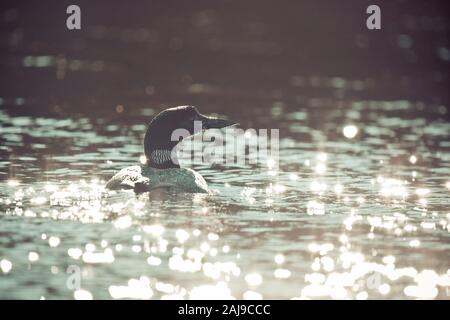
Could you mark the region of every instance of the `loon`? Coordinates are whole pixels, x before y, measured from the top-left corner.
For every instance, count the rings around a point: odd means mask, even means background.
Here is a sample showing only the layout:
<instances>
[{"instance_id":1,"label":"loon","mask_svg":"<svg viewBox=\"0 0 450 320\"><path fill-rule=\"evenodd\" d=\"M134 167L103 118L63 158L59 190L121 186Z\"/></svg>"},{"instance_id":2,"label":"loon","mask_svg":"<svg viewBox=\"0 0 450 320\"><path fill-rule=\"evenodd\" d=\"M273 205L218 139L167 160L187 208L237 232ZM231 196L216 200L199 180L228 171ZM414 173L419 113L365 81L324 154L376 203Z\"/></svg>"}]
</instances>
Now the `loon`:
<instances>
[{"instance_id":1,"label":"loon","mask_svg":"<svg viewBox=\"0 0 450 320\"><path fill-rule=\"evenodd\" d=\"M153 118L149 124L144 139L144 151L147 162L143 165L137 165L125 168L116 173L106 184L106 189L114 190L123 189L132 189L138 193L150 191L162 188L180 192L191 193L211 193L205 180L198 172L188 168L181 168L176 160L176 152L172 153L173 148L181 141L172 141L171 137L174 130L179 129L187 130L191 136L201 131L197 128L194 128L194 121L201 121L201 129L224 128L237 123L228 120L210 117L200 114L196 107L192 106L179 106L171 108L162 111Z\"/></svg>"}]
</instances>

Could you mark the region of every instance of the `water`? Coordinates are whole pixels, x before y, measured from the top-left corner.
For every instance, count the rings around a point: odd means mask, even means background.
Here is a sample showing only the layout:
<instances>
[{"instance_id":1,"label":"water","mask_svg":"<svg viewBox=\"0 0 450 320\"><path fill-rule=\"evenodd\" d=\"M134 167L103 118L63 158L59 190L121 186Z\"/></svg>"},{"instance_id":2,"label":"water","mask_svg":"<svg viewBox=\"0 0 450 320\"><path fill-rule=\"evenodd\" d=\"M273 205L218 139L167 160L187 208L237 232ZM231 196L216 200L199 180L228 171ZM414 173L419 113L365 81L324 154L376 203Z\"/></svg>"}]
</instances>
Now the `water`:
<instances>
[{"instance_id":1,"label":"water","mask_svg":"<svg viewBox=\"0 0 450 320\"><path fill-rule=\"evenodd\" d=\"M340 60L340 48L332 54L317 44L310 44L308 56L318 54L328 63L313 60L302 71L286 49L295 39L282 38L286 25L273 26L272 16L244 17L243 21L255 20L241 37L261 43L238 44L239 28L224 28L232 13L191 8L186 15L183 10L173 13L174 20L164 16L145 33L131 22L96 21L106 27L92 27L75 36L50 35L63 49L80 57L54 55L48 40L27 38L36 36L28 25L9 21L5 33L10 35L24 29L26 34L15 43L1 43L6 50L2 78L0 124L0 298L19 299L203 298L328 299L448 299L450 290L450 124L448 120L448 74L440 71L446 57L441 40L444 31L419 29L415 42L436 40L428 50L441 55L403 61L402 55L413 56L416 52L401 35L409 30L408 20L421 21L421 12L412 12L402 25L393 25L389 39L398 39L382 49L393 58L384 61L386 73L371 72L370 60L380 52L360 53L357 43L380 43L356 32L352 20L345 27L355 48L347 59ZM278 168L266 161L256 164L209 166L193 164L215 191L215 195L115 192L103 190L105 182L121 168L139 163L146 124L161 108L185 103L196 104L204 114L217 113L238 121L242 128L280 128L280 148ZM189 32L192 28L206 33L195 41L214 41L230 63L221 66L213 47L189 47ZM129 64L136 56L159 52L152 61L143 58L141 69ZM115 49L131 42L133 58ZM81 49L96 38L98 52ZM22 78L23 86L7 84L8 74L16 81ZM194 59L184 65L176 50ZM147 74L157 68L164 74L156 78ZM353 71L353 62L367 67ZM35 41L40 49L36 51L29 41ZM16 10L29 18L34 14ZM245 67L232 65L245 60ZM217 40L223 31L229 37ZM170 68L170 61L177 61L175 68ZM18 49L31 50L23 55ZM126 40L136 32L135 40ZM140 48L141 39L148 47ZM420 63L429 69L416 67Z\"/></svg>"}]
</instances>

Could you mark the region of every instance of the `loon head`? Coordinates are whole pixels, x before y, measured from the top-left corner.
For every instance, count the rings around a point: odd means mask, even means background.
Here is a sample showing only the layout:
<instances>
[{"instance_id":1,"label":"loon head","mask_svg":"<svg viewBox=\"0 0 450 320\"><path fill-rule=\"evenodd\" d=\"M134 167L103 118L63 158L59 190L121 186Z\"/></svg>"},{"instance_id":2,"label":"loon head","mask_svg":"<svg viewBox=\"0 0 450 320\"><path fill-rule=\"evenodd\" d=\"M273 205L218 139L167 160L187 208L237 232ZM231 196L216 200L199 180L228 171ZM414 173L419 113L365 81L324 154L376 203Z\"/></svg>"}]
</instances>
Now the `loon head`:
<instances>
[{"instance_id":1,"label":"loon head","mask_svg":"<svg viewBox=\"0 0 450 320\"><path fill-rule=\"evenodd\" d=\"M163 169L180 167L173 157L177 157L175 153L172 153L173 148L180 142L179 137L175 130L181 130L177 132L182 133L183 137L194 135L201 130L194 126L194 121L201 121L201 129L223 128L236 123L228 120L209 117L199 113L196 107L192 106L180 106L164 110L154 117L149 124L144 139L144 149L148 167Z\"/></svg>"}]
</instances>

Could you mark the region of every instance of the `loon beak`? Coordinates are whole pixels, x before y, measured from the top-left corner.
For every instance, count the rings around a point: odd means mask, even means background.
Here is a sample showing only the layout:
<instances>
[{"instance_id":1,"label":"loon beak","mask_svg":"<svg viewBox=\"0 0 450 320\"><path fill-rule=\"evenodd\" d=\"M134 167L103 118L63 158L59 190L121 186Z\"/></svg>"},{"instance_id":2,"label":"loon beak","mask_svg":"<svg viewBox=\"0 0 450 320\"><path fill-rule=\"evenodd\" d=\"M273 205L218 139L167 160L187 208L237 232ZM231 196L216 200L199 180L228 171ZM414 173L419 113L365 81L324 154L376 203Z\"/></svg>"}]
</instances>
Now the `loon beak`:
<instances>
[{"instance_id":1,"label":"loon beak","mask_svg":"<svg viewBox=\"0 0 450 320\"><path fill-rule=\"evenodd\" d=\"M217 118L208 117L203 115L200 115L198 120L202 121L202 125L204 129L223 128L233 125L238 124L235 122L230 120Z\"/></svg>"}]
</instances>

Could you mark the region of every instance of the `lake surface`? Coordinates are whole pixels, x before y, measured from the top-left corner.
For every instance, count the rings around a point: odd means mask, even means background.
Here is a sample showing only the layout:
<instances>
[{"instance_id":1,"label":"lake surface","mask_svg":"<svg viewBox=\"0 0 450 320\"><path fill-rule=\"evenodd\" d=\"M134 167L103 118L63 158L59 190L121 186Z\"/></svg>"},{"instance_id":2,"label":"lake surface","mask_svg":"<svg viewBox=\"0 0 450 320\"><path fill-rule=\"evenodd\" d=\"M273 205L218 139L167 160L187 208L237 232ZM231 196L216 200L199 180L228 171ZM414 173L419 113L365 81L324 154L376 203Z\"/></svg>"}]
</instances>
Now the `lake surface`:
<instances>
[{"instance_id":1,"label":"lake surface","mask_svg":"<svg viewBox=\"0 0 450 320\"><path fill-rule=\"evenodd\" d=\"M0 299L100 299L123 298L146 299L294 299L450 299L450 136L448 80L448 20L437 7L399 7L386 14L387 19L396 11L402 18L386 26L385 35L371 36L348 10L322 5L304 4L302 21L289 14L291 7L272 13L264 4L253 14L231 7L214 9L205 4L176 10L163 4L152 11L144 4L126 10L127 18L118 19L116 9L107 15L99 5L87 5L86 29L74 35L58 28L54 18L39 25L40 7L33 11L12 4L2 11L2 39L0 104ZM105 183L117 170L139 163L147 123L160 109L183 104L196 105L202 113L226 116L240 123L240 128L279 129L279 159L251 164L204 165L197 163L187 164L202 174L215 194L170 194L104 190ZM307 31L319 11L326 16ZM138 12L148 8L151 23ZM48 17L58 17L56 5Z\"/></svg>"}]
</instances>

